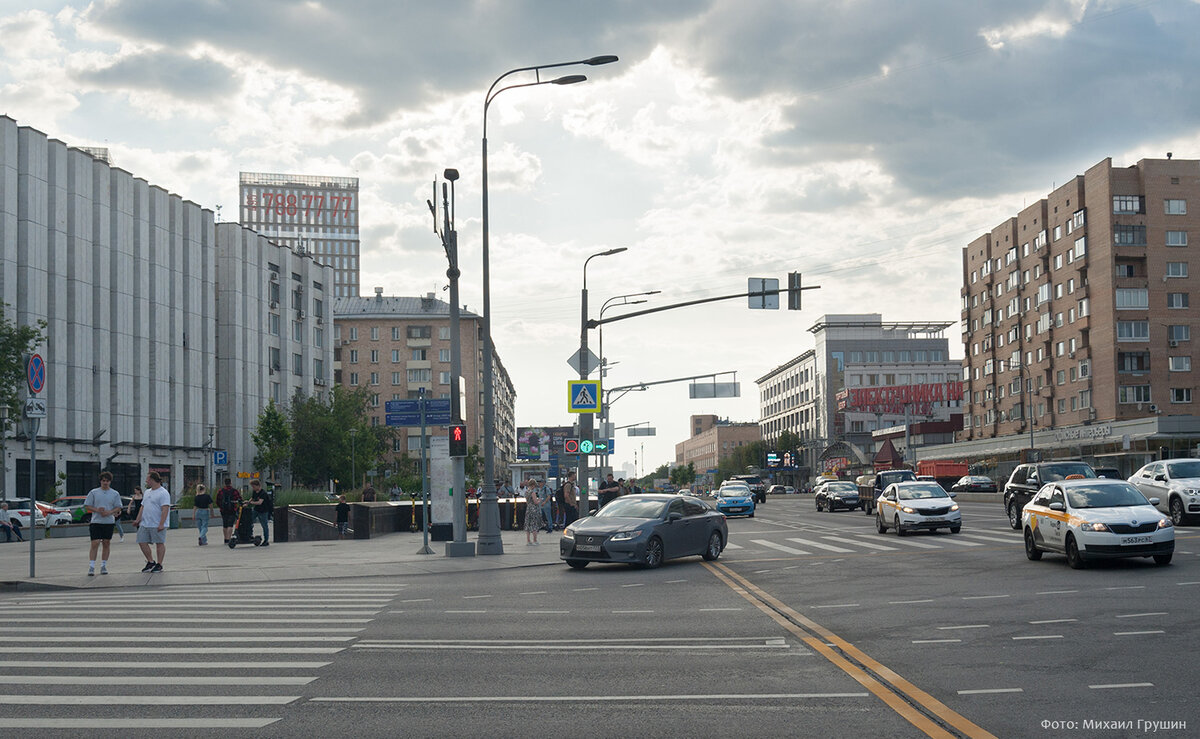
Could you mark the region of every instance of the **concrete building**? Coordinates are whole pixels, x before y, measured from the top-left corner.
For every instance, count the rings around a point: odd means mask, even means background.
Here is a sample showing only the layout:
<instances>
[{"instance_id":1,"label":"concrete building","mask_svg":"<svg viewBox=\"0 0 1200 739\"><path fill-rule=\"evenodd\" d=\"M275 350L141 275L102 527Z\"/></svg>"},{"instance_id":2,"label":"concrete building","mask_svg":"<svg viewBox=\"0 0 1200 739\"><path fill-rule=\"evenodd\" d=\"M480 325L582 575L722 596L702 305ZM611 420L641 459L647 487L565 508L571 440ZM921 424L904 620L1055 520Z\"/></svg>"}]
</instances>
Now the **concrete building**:
<instances>
[{"instance_id":1,"label":"concrete building","mask_svg":"<svg viewBox=\"0 0 1200 739\"><path fill-rule=\"evenodd\" d=\"M334 281L327 291L330 297L357 297L360 291L359 178L242 172L239 178L240 213L238 218L242 224L299 253L313 255L318 263L334 268Z\"/></svg>"},{"instance_id":2,"label":"concrete building","mask_svg":"<svg viewBox=\"0 0 1200 739\"><path fill-rule=\"evenodd\" d=\"M1192 335L1198 323L1189 301L1200 280L1190 272L1190 238L1200 232L1200 160L1145 159L1127 168L1116 168L1106 158L968 244L963 251L962 338L965 350L966 425L959 435L961 453L1015 463L1017 456L1032 447L1052 455L1091 455L1130 473L1166 446L1172 454L1188 452L1200 438L1200 418L1196 417Z\"/></svg>"},{"instance_id":3,"label":"concrete building","mask_svg":"<svg viewBox=\"0 0 1200 739\"><path fill-rule=\"evenodd\" d=\"M690 419L691 437L675 445L675 462L677 466L693 464L698 481L702 480L711 485L720 460L726 458L738 447L761 440L759 424L755 422L732 422L714 415L692 415Z\"/></svg>"},{"instance_id":4,"label":"concrete building","mask_svg":"<svg viewBox=\"0 0 1200 739\"><path fill-rule=\"evenodd\" d=\"M372 425L386 425L385 401L416 398L423 387L428 398L450 398L451 382L450 305L429 294L423 297L385 297L380 287L373 298L337 298L334 303L337 374L336 381L348 388L367 388L371 393ZM481 316L463 310L459 316L466 404L464 415L470 445L479 444L482 453L483 423L483 341ZM495 404L495 456L497 477L505 478L509 462L516 460L515 389L497 353L493 353ZM399 427L390 460L406 453L415 458L421 450L419 430ZM430 436L446 434L443 427L430 428Z\"/></svg>"},{"instance_id":5,"label":"concrete building","mask_svg":"<svg viewBox=\"0 0 1200 739\"><path fill-rule=\"evenodd\" d=\"M949 359L949 342L943 333L953 322L883 322L881 314L824 315L808 331L814 335L815 349L800 354L757 379L760 390L760 425L764 441L774 441L784 430L797 434L805 448L798 451L801 477L867 463L875 450L872 431L920 421L949 421L960 409L960 363Z\"/></svg>"}]
</instances>

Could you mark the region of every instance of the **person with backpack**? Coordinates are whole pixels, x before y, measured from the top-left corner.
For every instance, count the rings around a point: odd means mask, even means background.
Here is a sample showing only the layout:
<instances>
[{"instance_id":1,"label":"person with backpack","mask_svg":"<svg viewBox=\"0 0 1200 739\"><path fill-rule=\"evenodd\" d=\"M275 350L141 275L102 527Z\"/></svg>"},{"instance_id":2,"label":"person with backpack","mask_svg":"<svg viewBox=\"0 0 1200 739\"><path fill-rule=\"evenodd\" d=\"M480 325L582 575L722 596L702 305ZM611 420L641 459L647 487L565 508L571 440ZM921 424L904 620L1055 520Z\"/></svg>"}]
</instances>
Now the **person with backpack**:
<instances>
[{"instance_id":1,"label":"person with backpack","mask_svg":"<svg viewBox=\"0 0 1200 739\"><path fill-rule=\"evenodd\" d=\"M233 533L237 518L239 507L242 501L241 494L233 487L231 478L226 477L222 489L218 491L216 502L221 514L224 537L224 542L227 546Z\"/></svg>"},{"instance_id":2,"label":"person with backpack","mask_svg":"<svg viewBox=\"0 0 1200 739\"><path fill-rule=\"evenodd\" d=\"M251 503L254 507L254 518L262 526L262 542L260 546L269 546L269 532L268 525L273 509L273 497L271 492L262 488L261 482L254 478L251 482Z\"/></svg>"}]
</instances>

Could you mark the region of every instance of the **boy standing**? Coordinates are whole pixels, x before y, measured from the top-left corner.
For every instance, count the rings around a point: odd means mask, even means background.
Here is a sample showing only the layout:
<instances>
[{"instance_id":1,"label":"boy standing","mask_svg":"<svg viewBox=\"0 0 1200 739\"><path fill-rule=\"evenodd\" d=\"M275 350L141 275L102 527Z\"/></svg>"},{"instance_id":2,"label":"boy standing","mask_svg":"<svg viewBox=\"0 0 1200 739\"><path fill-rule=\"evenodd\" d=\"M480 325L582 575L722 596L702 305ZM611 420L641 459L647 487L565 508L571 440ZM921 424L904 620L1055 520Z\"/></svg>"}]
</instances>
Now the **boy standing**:
<instances>
[{"instance_id":1,"label":"boy standing","mask_svg":"<svg viewBox=\"0 0 1200 739\"><path fill-rule=\"evenodd\" d=\"M108 575L107 563L110 553L111 541L116 522L116 516L120 514L123 506L119 493L111 488L112 474L107 470L100 473L99 486L88 493L84 503L85 510L91 514L89 528L90 540L88 576L95 576L96 553L100 548L102 556L100 574Z\"/></svg>"}]
</instances>

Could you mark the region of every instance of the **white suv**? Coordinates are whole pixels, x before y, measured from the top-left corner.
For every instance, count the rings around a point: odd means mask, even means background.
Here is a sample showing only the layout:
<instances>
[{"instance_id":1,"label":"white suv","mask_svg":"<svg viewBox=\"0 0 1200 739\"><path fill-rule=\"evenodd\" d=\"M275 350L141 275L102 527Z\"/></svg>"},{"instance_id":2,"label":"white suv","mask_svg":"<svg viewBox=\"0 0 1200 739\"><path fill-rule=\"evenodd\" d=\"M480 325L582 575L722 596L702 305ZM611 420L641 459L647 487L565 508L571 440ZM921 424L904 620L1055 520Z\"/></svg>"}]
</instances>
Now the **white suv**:
<instances>
[{"instance_id":1,"label":"white suv","mask_svg":"<svg viewBox=\"0 0 1200 739\"><path fill-rule=\"evenodd\" d=\"M1147 498L1159 498L1156 508L1170 515L1173 525L1182 525L1200 513L1200 459L1179 458L1154 462L1141 468L1128 480Z\"/></svg>"}]
</instances>

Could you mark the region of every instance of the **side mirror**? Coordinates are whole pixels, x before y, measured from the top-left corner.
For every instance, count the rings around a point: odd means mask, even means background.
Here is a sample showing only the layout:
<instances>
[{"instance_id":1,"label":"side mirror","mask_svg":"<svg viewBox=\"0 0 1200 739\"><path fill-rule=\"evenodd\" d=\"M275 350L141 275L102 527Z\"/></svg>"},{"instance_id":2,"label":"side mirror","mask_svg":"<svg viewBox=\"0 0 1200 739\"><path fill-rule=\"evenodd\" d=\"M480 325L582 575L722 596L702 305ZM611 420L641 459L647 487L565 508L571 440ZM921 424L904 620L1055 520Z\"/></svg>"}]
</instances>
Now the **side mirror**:
<instances>
[{"instance_id":1,"label":"side mirror","mask_svg":"<svg viewBox=\"0 0 1200 739\"><path fill-rule=\"evenodd\" d=\"M668 515L668 523L674 522L683 518L682 514L678 512L670 512Z\"/></svg>"},{"instance_id":2,"label":"side mirror","mask_svg":"<svg viewBox=\"0 0 1200 739\"><path fill-rule=\"evenodd\" d=\"M1156 506L1160 505L1161 501L1159 497L1152 497L1147 500L1151 505Z\"/></svg>"},{"instance_id":3,"label":"side mirror","mask_svg":"<svg viewBox=\"0 0 1200 739\"><path fill-rule=\"evenodd\" d=\"M1159 474L1154 476L1154 480L1162 482L1166 482L1166 475L1164 474Z\"/></svg>"},{"instance_id":4,"label":"side mirror","mask_svg":"<svg viewBox=\"0 0 1200 739\"><path fill-rule=\"evenodd\" d=\"M957 493L955 492L950 492L949 495L950 498L955 498L957 497Z\"/></svg>"},{"instance_id":5,"label":"side mirror","mask_svg":"<svg viewBox=\"0 0 1200 739\"><path fill-rule=\"evenodd\" d=\"M1049 509L1056 511L1065 511L1065 507L1063 503L1056 501L1049 503Z\"/></svg>"}]
</instances>

